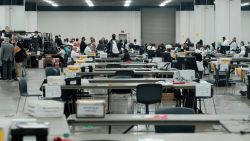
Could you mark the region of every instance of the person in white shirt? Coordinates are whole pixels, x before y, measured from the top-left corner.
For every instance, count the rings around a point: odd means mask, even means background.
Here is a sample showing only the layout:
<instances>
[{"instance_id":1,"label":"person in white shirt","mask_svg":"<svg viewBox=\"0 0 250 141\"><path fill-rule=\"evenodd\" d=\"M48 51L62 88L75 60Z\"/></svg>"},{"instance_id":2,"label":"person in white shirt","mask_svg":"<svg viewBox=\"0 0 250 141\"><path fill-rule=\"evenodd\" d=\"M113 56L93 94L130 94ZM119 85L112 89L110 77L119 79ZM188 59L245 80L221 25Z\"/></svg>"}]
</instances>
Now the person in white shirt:
<instances>
[{"instance_id":1,"label":"person in white shirt","mask_svg":"<svg viewBox=\"0 0 250 141\"><path fill-rule=\"evenodd\" d=\"M226 38L227 37L222 37L222 41L223 41L221 45L224 46L229 46L230 43L229 42Z\"/></svg>"},{"instance_id":2,"label":"person in white shirt","mask_svg":"<svg viewBox=\"0 0 250 141\"><path fill-rule=\"evenodd\" d=\"M237 41L236 43L236 38L235 36L232 40L232 42L230 44L230 50L231 52L235 52L238 46Z\"/></svg>"},{"instance_id":3,"label":"person in white shirt","mask_svg":"<svg viewBox=\"0 0 250 141\"><path fill-rule=\"evenodd\" d=\"M108 52L111 58L112 57L118 57L120 52L120 48L119 50L117 43L116 36L115 34L112 34L112 38L108 44Z\"/></svg>"},{"instance_id":4,"label":"person in white shirt","mask_svg":"<svg viewBox=\"0 0 250 141\"><path fill-rule=\"evenodd\" d=\"M239 54L239 57L244 57L244 56L246 52L246 48L243 41L241 41L241 45L240 50L241 50Z\"/></svg>"},{"instance_id":5,"label":"person in white shirt","mask_svg":"<svg viewBox=\"0 0 250 141\"><path fill-rule=\"evenodd\" d=\"M73 61L76 61L80 56L79 52L78 54L77 51L77 47L73 47L72 51L71 52L71 57Z\"/></svg>"},{"instance_id":6,"label":"person in white shirt","mask_svg":"<svg viewBox=\"0 0 250 141\"><path fill-rule=\"evenodd\" d=\"M135 47L136 45L140 45L138 44L136 39L134 39L134 43Z\"/></svg>"},{"instance_id":7,"label":"person in white shirt","mask_svg":"<svg viewBox=\"0 0 250 141\"><path fill-rule=\"evenodd\" d=\"M196 53L202 53L202 46L200 44L196 44L195 54Z\"/></svg>"},{"instance_id":8,"label":"person in white shirt","mask_svg":"<svg viewBox=\"0 0 250 141\"><path fill-rule=\"evenodd\" d=\"M90 47L90 44L85 48L84 53L86 55L90 55L88 54L92 53L92 51Z\"/></svg>"},{"instance_id":9,"label":"person in white shirt","mask_svg":"<svg viewBox=\"0 0 250 141\"><path fill-rule=\"evenodd\" d=\"M65 53L64 47L62 46L60 46L60 52L59 50L58 55L64 59Z\"/></svg>"},{"instance_id":10,"label":"person in white shirt","mask_svg":"<svg viewBox=\"0 0 250 141\"><path fill-rule=\"evenodd\" d=\"M156 50L155 44L150 44L147 48L147 50Z\"/></svg>"}]
</instances>

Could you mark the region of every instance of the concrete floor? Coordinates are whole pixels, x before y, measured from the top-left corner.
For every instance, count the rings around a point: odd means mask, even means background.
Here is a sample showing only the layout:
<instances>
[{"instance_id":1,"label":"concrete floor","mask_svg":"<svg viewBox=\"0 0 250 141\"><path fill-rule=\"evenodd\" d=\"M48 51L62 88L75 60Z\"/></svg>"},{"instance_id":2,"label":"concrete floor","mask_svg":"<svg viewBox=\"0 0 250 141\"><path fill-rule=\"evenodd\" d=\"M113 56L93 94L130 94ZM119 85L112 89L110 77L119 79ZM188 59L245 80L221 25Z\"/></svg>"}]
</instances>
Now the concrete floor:
<instances>
[{"instance_id":1,"label":"concrete floor","mask_svg":"<svg viewBox=\"0 0 250 141\"><path fill-rule=\"evenodd\" d=\"M243 83L235 83L237 84L232 87L222 87L216 88L216 92L214 98L217 111L217 114L250 114L250 99L249 101L246 97L242 97L239 93L239 90L243 89L246 85ZM18 82L13 80L14 81L6 81L0 80L0 115L4 115L15 114L16 112L17 106L17 102L19 98ZM28 91L29 93L34 94L42 94L39 90L39 88L44 78L45 78L44 69L28 69L27 71ZM206 113L209 114L215 114L213 105L211 99L206 99L208 100L205 100L206 109ZM169 107L173 107L175 103L176 102L170 102L168 103L164 103L160 106ZM154 111L154 106L150 107L150 111ZM140 128L138 125L135 129L139 132ZM204 105L202 108L203 112L205 112ZM19 107L19 111L20 113L20 109Z\"/></svg>"}]
</instances>

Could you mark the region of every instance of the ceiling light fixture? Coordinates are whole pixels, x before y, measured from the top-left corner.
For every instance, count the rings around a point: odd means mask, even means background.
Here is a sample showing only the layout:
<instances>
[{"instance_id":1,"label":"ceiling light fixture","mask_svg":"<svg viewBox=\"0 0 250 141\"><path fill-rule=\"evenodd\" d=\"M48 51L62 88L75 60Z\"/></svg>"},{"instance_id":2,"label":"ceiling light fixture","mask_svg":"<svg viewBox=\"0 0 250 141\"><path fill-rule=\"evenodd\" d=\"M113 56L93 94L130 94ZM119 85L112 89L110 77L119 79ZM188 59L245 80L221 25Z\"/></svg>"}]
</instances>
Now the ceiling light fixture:
<instances>
[{"instance_id":1,"label":"ceiling light fixture","mask_svg":"<svg viewBox=\"0 0 250 141\"><path fill-rule=\"evenodd\" d=\"M124 5L125 7L129 7L131 2L131 0L126 0Z\"/></svg>"},{"instance_id":2,"label":"ceiling light fixture","mask_svg":"<svg viewBox=\"0 0 250 141\"><path fill-rule=\"evenodd\" d=\"M167 4L171 2L171 0L165 0L161 3L160 4L159 6L162 7L166 6Z\"/></svg>"},{"instance_id":3,"label":"ceiling light fixture","mask_svg":"<svg viewBox=\"0 0 250 141\"><path fill-rule=\"evenodd\" d=\"M250 4L248 3L242 3L241 6L243 7L244 6L248 6Z\"/></svg>"},{"instance_id":4,"label":"ceiling light fixture","mask_svg":"<svg viewBox=\"0 0 250 141\"><path fill-rule=\"evenodd\" d=\"M56 7L60 6L56 3L50 0L44 0L44 2L48 3L53 6Z\"/></svg>"},{"instance_id":5,"label":"ceiling light fixture","mask_svg":"<svg viewBox=\"0 0 250 141\"><path fill-rule=\"evenodd\" d=\"M93 7L94 5L92 1L90 0L85 0L85 1L88 5L89 7Z\"/></svg>"}]
</instances>

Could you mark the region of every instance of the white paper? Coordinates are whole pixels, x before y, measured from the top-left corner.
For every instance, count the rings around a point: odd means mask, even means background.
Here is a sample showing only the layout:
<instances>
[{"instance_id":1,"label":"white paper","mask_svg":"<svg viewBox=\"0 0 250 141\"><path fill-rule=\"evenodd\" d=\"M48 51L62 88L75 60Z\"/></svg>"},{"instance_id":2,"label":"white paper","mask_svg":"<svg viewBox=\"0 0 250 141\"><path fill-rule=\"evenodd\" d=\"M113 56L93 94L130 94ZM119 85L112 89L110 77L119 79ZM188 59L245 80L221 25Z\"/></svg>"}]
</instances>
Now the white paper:
<instances>
[{"instance_id":1,"label":"white paper","mask_svg":"<svg viewBox=\"0 0 250 141\"><path fill-rule=\"evenodd\" d=\"M196 90L196 97L211 97L211 84L206 82L201 82L203 83L197 83L195 88Z\"/></svg>"},{"instance_id":2,"label":"white paper","mask_svg":"<svg viewBox=\"0 0 250 141\"><path fill-rule=\"evenodd\" d=\"M56 98L61 97L61 86L56 85L58 86L52 86L46 85L45 88L45 97L50 98Z\"/></svg>"},{"instance_id":3,"label":"white paper","mask_svg":"<svg viewBox=\"0 0 250 141\"><path fill-rule=\"evenodd\" d=\"M77 115L80 117L86 117L90 116L101 117L104 115L104 109L103 105L94 105L82 104L78 106L77 109Z\"/></svg>"}]
</instances>

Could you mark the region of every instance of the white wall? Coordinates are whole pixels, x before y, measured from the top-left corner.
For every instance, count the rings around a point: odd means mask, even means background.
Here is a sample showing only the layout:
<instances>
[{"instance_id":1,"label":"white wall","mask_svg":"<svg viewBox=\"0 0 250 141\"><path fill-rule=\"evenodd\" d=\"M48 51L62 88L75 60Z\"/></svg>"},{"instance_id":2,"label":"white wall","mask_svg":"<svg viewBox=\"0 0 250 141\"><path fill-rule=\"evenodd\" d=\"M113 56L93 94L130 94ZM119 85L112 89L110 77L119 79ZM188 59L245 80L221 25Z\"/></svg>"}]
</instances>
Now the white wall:
<instances>
[{"instance_id":1,"label":"white wall","mask_svg":"<svg viewBox=\"0 0 250 141\"><path fill-rule=\"evenodd\" d=\"M9 16L9 6L0 6L0 30L4 29L6 27L4 26L9 26L10 24L10 19L8 18Z\"/></svg>"},{"instance_id":2,"label":"white wall","mask_svg":"<svg viewBox=\"0 0 250 141\"><path fill-rule=\"evenodd\" d=\"M37 27L39 31L44 32L48 32L53 34L53 36L58 34L62 35L62 38L69 38L76 37L80 38L83 36L87 38L93 36L97 41L103 37L110 39L112 33L119 34L123 29L127 33L132 42L135 37L141 43L141 16L140 12L136 11L129 11L115 12L111 11L103 12L104 11L96 12L59 12L38 12L37 19Z\"/></svg>"},{"instance_id":3,"label":"white wall","mask_svg":"<svg viewBox=\"0 0 250 141\"><path fill-rule=\"evenodd\" d=\"M33 32L37 30L37 12L35 11L26 11L25 14L25 26L26 32Z\"/></svg>"},{"instance_id":4,"label":"white wall","mask_svg":"<svg viewBox=\"0 0 250 141\"><path fill-rule=\"evenodd\" d=\"M216 8L215 12L216 16L215 15L216 21L215 19L216 37L216 41L221 41L221 39L224 35L227 39L231 40L233 37L237 37L238 41L241 39L241 5L241 0L216 0L216 5L215 3Z\"/></svg>"},{"instance_id":5,"label":"white wall","mask_svg":"<svg viewBox=\"0 0 250 141\"><path fill-rule=\"evenodd\" d=\"M211 44L215 39L214 17L214 6L208 5L195 5L194 10L195 11L176 11L176 42L183 43L185 42L186 38L188 38L189 37L192 42L195 43L201 39L203 40L204 44Z\"/></svg>"},{"instance_id":6,"label":"white wall","mask_svg":"<svg viewBox=\"0 0 250 141\"><path fill-rule=\"evenodd\" d=\"M250 23L250 11L241 11L241 40L245 42L246 45L248 42L250 42L250 27L249 29Z\"/></svg>"},{"instance_id":7,"label":"white wall","mask_svg":"<svg viewBox=\"0 0 250 141\"><path fill-rule=\"evenodd\" d=\"M24 21L25 13L25 7L23 6L0 6L0 28L2 29L6 27L4 26L8 26L13 30L25 30L25 19Z\"/></svg>"}]
</instances>

